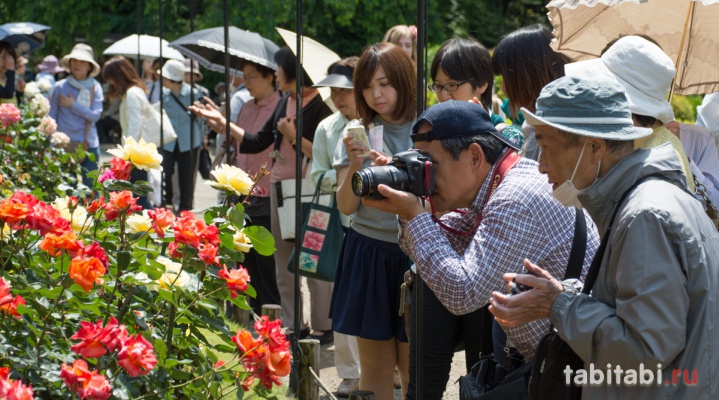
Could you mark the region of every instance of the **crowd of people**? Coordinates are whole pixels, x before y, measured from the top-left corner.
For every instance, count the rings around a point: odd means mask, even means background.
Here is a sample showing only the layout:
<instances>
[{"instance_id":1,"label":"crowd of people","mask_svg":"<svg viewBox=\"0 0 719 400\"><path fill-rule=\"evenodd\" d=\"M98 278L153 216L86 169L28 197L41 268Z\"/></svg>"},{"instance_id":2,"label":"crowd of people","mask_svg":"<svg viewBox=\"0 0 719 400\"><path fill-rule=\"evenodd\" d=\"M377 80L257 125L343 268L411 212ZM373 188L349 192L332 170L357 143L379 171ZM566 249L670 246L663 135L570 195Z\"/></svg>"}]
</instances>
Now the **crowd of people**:
<instances>
[{"instance_id":1,"label":"crowd of people","mask_svg":"<svg viewBox=\"0 0 719 400\"><path fill-rule=\"evenodd\" d=\"M640 386L620 383L583 386L583 398L656 398L709 399L719 397L719 387L712 375L719 367L719 356L712 346L719 314L719 232L706 211L719 204L719 95L705 96L696 125L677 122L666 98L676 72L671 58L649 37L626 36L609 43L598 60L575 62L550 49L551 31L535 24L504 36L492 54L474 38L454 38L442 43L431 64L428 88L439 103L417 115L416 30L410 26L391 27L382 41L330 65L325 79L315 82L303 70L302 107L297 111L297 59L288 46L274 54L275 69L246 60L229 88L215 88L231 109L216 105L200 82L203 74L191 60L146 60L141 75L125 57L112 57L100 68L89 45L79 44L64 58L45 57L36 78L51 80L50 113L74 145L82 145L99 159L99 139L113 129L113 114L123 136L139 138L143 110L162 100L178 139L162 146L165 190L158 202L179 211L192 209L199 152L213 131L219 143L229 137L232 163L250 174L270 169L244 209L254 223L268 228L275 240L276 253L269 257L250 251L244 262L257 293L251 307L258 313L264 304L280 304L283 324L302 338L315 338L322 344L334 343L336 368L342 381L336 393L345 397L355 390L372 390L376 399L391 400L396 386L406 399L443 399L454 353L464 348L466 371L490 354L499 365L532 363L543 336L553 329L586 364L619 366L626 370L648 365L671 374L681 369L699 371L694 384ZM307 278L310 303L295 317L294 276L287 268L295 244L283 239L278 212L281 181L297 178L294 160L298 151L306 161L302 172L333 197L342 214L345 234L334 283ZM363 169L391 164L393 155L413 149L430 159L434 188L423 197L382 184L376 188L384 199L362 199L353 192L352 175ZM10 46L0 41L0 102L17 102L23 95L25 63ZM382 138L368 148L347 131L359 127ZM421 310L401 288L415 289L420 277L424 285ZM133 170L132 180L151 180L145 171ZM97 169L97 161L84 160L83 173ZM317 90L323 86L332 90L328 103ZM526 291L509 296L508 288L521 284ZM495 93L498 89L508 96L503 108ZM496 75L502 77L502 88L493 87ZM143 197L139 204L150 208L151 199ZM581 272L575 277L566 276L571 267ZM422 368L423 381L416 381L417 369ZM296 120L302 112L301 137Z\"/></svg>"}]
</instances>

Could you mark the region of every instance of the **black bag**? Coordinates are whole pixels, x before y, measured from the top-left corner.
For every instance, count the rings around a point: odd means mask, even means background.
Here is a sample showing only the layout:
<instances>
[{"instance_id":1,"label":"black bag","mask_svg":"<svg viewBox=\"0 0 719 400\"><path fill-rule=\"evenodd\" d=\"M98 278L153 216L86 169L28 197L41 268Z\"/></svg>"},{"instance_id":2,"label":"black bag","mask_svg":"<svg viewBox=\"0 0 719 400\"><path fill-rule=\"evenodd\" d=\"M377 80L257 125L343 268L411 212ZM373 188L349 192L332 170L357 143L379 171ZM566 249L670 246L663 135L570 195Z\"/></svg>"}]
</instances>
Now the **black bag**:
<instances>
[{"instance_id":1,"label":"black bag","mask_svg":"<svg viewBox=\"0 0 719 400\"><path fill-rule=\"evenodd\" d=\"M529 383L529 396L531 400L581 400L582 387L576 385L572 382L567 386L564 371L568 365L573 371L584 368L584 362L559 335L552 327L549 333L542 338L536 352L534 365ZM649 175L639 180L622 195L614 210L608 227L596 252L589 270L582 290L582 294L589 294L597 278L615 218L624 201L629 194L644 181L650 178L664 179L658 175ZM569 266L565 274L565 279L580 278L582 262L577 260Z\"/></svg>"},{"instance_id":2,"label":"black bag","mask_svg":"<svg viewBox=\"0 0 719 400\"><path fill-rule=\"evenodd\" d=\"M536 368L536 361L524 363L507 353L507 361L503 367L497 363L493 356L483 358L473 366L469 374L459 379L461 400L489 400L493 399L504 400L520 400L534 399L528 390L530 379ZM579 277L586 250L586 219L582 210L577 210L574 229L574 236L567 267L565 274L565 280L567 274L574 273ZM484 321L482 327L482 337L491 333L491 323L489 329L485 329Z\"/></svg>"},{"instance_id":3,"label":"black bag","mask_svg":"<svg viewBox=\"0 0 719 400\"><path fill-rule=\"evenodd\" d=\"M210 174L212 165L209 153L207 149L203 147L200 151L199 155L198 164L198 169L203 179L207 180L210 179Z\"/></svg>"}]
</instances>

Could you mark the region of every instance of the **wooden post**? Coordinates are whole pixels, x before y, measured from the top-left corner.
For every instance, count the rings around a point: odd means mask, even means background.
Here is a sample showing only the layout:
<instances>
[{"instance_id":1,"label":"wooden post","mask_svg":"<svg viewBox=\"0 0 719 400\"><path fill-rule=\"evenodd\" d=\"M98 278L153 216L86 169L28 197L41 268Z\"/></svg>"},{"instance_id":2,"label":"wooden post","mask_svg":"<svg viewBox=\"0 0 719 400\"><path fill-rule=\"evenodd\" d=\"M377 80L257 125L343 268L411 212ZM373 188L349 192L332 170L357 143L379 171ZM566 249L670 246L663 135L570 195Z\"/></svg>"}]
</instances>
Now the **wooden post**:
<instances>
[{"instance_id":1,"label":"wooden post","mask_svg":"<svg viewBox=\"0 0 719 400\"><path fill-rule=\"evenodd\" d=\"M371 391L355 391L355 392L350 393L349 400L374 400L374 393Z\"/></svg>"},{"instance_id":2,"label":"wooden post","mask_svg":"<svg viewBox=\"0 0 719 400\"><path fill-rule=\"evenodd\" d=\"M270 304L266 304L262 306L262 308L261 312L263 316L268 316L270 321L277 320L275 319L280 319L281 315L281 307L280 305Z\"/></svg>"},{"instance_id":3,"label":"wooden post","mask_svg":"<svg viewBox=\"0 0 719 400\"><path fill-rule=\"evenodd\" d=\"M299 341L299 346L301 350L302 357L300 361L299 370L298 374L301 380L299 384L297 395L299 400L319 400L319 386L315 381L309 369L310 368L318 373L320 370L320 344L318 340L314 339L303 339Z\"/></svg>"}]
</instances>

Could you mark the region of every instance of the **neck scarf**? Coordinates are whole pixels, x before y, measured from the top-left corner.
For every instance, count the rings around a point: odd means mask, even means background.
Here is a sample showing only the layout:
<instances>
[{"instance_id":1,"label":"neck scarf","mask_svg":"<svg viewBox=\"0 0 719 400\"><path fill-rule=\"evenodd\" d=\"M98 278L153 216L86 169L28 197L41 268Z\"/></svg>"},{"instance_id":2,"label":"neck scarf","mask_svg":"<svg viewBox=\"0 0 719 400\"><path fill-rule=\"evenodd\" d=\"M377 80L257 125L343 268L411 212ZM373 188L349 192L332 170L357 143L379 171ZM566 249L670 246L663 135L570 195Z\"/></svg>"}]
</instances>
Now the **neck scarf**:
<instances>
[{"instance_id":1,"label":"neck scarf","mask_svg":"<svg viewBox=\"0 0 719 400\"><path fill-rule=\"evenodd\" d=\"M76 100L79 104L86 106L87 108L91 108L90 95L91 91L94 87L94 78L88 78L79 82L74 76L70 75L66 78L69 85L79 90L79 94Z\"/></svg>"}]
</instances>

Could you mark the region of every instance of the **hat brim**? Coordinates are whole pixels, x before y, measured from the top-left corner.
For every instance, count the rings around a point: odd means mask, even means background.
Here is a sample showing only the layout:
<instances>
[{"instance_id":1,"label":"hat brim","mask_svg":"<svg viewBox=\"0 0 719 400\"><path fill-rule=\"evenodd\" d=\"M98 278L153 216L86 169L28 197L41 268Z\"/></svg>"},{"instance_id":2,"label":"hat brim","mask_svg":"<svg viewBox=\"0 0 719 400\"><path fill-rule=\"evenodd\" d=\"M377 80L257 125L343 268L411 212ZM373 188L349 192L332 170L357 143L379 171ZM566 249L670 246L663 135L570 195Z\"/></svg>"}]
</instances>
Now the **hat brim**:
<instances>
[{"instance_id":1,"label":"hat brim","mask_svg":"<svg viewBox=\"0 0 719 400\"><path fill-rule=\"evenodd\" d=\"M80 61L84 61L90 63L92 67L89 76L93 78L97 76L100 72L100 67L98 63L93 59L91 59L80 53L70 53L62 58L59 63L63 70L69 73L71 73L69 64L71 59L75 59Z\"/></svg>"},{"instance_id":2,"label":"hat brim","mask_svg":"<svg viewBox=\"0 0 719 400\"><path fill-rule=\"evenodd\" d=\"M627 141L639 139L649 135L654 131L650 128L645 128L630 126L620 122L615 124L607 123L603 124L561 123L551 121L545 118L541 118L525 108L520 108L525 120L530 126L535 127L539 125L545 125L553 127L561 131L582 136L608 140Z\"/></svg>"},{"instance_id":3,"label":"hat brim","mask_svg":"<svg viewBox=\"0 0 719 400\"><path fill-rule=\"evenodd\" d=\"M347 76L340 74L331 74L326 77L313 86L313 87L317 88L322 87L330 87L346 89L354 89L353 84L351 80Z\"/></svg>"},{"instance_id":4,"label":"hat brim","mask_svg":"<svg viewBox=\"0 0 719 400\"><path fill-rule=\"evenodd\" d=\"M631 84L612 72L604 63L601 58L571 63L565 65L565 73L567 76L586 77L594 77L601 76L614 79L623 87L630 107L630 111L635 114L653 117L659 120L663 123L667 123L674 120L674 113L670 103L665 99L656 99L645 94L636 88Z\"/></svg>"},{"instance_id":5,"label":"hat brim","mask_svg":"<svg viewBox=\"0 0 719 400\"><path fill-rule=\"evenodd\" d=\"M195 82L198 82L202 80L203 78L203 74L200 72L199 67L197 68L195 68L193 72L200 77L197 78L196 80L195 78ZM183 71L186 73L191 73L191 69L187 68Z\"/></svg>"}]
</instances>

